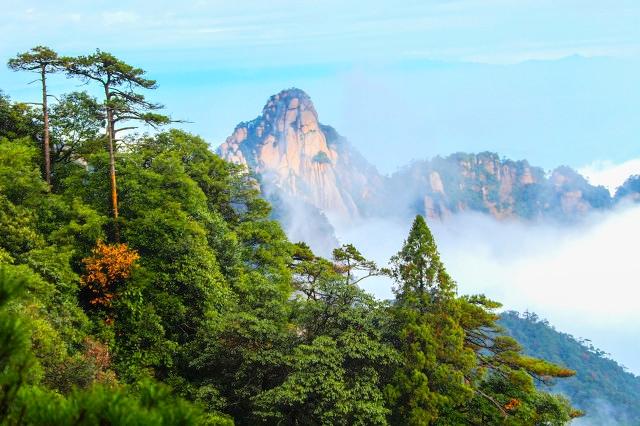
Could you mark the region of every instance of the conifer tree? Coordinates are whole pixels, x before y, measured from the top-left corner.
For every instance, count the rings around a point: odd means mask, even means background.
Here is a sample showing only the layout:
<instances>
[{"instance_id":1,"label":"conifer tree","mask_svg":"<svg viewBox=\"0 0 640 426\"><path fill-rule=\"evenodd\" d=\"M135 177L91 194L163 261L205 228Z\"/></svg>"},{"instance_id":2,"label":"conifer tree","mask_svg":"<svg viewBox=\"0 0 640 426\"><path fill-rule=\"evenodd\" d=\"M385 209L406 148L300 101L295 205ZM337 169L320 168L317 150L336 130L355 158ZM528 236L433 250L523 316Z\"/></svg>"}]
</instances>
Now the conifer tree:
<instances>
[{"instance_id":1,"label":"conifer tree","mask_svg":"<svg viewBox=\"0 0 640 426\"><path fill-rule=\"evenodd\" d=\"M392 379L386 390L387 399L391 405L393 422L420 425L432 424L445 412L453 411L472 396L472 389L465 378L474 366L473 352L464 346L464 332L459 323L460 313L455 291L455 284L446 271L441 261L432 235L423 217L417 215L408 237L399 253L391 259L391 275L397 283L395 304L392 309L395 322L395 343L403 358L402 365L395 371Z\"/></svg>"},{"instance_id":2,"label":"conifer tree","mask_svg":"<svg viewBox=\"0 0 640 426\"><path fill-rule=\"evenodd\" d=\"M97 49L95 54L73 58L64 58L64 63L69 76L78 77L86 82L93 81L101 85L104 93L104 104L106 119L106 126L107 146L109 154L109 172L110 176L112 213L115 221L115 240L119 241L118 212L118 199L116 177L115 157L117 137L118 132L135 128L135 126L129 126L117 128L118 123L135 121L154 126L170 123L169 117L154 112L163 106L147 101L144 96L135 91L141 89L157 89L156 81L144 77L146 71L134 67L122 61L111 54Z\"/></svg>"},{"instance_id":3,"label":"conifer tree","mask_svg":"<svg viewBox=\"0 0 640 426\"><path fill-rule=\"evenodd\" d=\"M395 372L385 391L392 410L391 422L403 424L522 424L540 424L539 419L553 420L553 424L563 424L573 417L579 415L564 398L539 392L532 383L534 379L546 381L556 377L570 377L574 371L521 354L522 349L515 340L502 334L502 330L496 323L498 315L493 311L501 305L482 296L457 296L455 283L446 270L440 258L433 236L423 218L417 216L402 250L392 258L390 274L397 281L396 302L392 308L395 324L393 340L403 358L402 364Z\"/></svg>"},{"instance_id":4,"label":"conifer tree","mask_svg":"<svg viewBox=\"0 0 640 426\"><path fill-rule=\"evenodd\" d=\"M8 61L9 68L15 71L22 70L37 72L39 75L39 80L42 86L42 97L43 131L43 145L44 167L44 173L47 184L51 184L50 133L49 128L48 97L47 90L47 74L53 73L62 69L62 62L57 53L49 48L44 46L36 46L29 51L20 54Z\"/></svg>"},{"instance_id":5,"label":"conifer tree","mask_svg":"<svg viewBox=\"0 0 640 426\"><path fill-rule=\"evenodd\" d=\"M432 234L422 216L417 216L414 221L408 237L399 253L391 259L392 266L391 275L399 286L396 290L396 295L400 304L423 311L429 306L433 305L436 300L447 300L454 297L456 288L455 284L442 263Z\"/></svg>"}]
</instances>

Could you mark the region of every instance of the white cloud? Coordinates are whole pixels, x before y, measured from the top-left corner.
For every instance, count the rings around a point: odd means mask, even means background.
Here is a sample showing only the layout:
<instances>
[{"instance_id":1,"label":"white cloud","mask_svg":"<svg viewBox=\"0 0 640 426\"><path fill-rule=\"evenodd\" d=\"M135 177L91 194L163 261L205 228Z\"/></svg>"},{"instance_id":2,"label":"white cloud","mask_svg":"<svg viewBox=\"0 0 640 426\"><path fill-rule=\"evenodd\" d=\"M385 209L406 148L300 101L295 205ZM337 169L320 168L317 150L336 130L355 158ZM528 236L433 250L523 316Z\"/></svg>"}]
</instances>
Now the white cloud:
<instances>
[{"instance_id":1,"label":"white cloud","mask_svg":"<svg viewBox=\"0 0 640 426\"><path fill-rule=\"evenodd\" d=\"M640 360L636 357L640 350L640 312L637 308L637 302L640 298L640 264L637 260L637 243L640 239L640 206L623 206L607 214L595 213L581 225L573 227L561 227L549 224L529 225L519 222L499 222L487 216L475 214L458 215L444 222L430 222L446 268L458 283L461 294L483 293L504 304L505 309L530 310L547 319L561 331L589 339L619 362L640 375ZM337 233L342 242L352 242L367 256L383 264L399 249L408 232L410 223L373 220L348 228L338 229ZM366 281L364 287L379 297L392 298L391 284L388 280Z\"/></svg>"},{"instance_id":2,"label":"white cloud","mask_svg":"<svg viewBox=\"0 0 640 426\"><path fill-rule=\"evenodd\" d=\"M593 185L602 185L609 189L611 194L615 194L616 189L630 176L636 174L640 174L640 158L626 161L622 163L616 164L610 161L596 161L579 169L579 172L589 180Z\"/></svg>"}]
</instances>

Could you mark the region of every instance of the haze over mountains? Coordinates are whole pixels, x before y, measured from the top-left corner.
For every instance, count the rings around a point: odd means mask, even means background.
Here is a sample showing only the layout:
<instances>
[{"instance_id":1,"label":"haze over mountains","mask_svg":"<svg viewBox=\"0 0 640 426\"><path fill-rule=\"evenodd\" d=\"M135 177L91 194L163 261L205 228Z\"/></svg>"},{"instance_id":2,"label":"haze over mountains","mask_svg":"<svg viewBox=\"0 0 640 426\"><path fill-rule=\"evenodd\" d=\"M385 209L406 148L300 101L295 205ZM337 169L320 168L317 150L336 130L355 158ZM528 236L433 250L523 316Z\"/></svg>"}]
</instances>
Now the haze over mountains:
<instances>
[{"instance_id":1,"label":"haze over mountains","mask_svg":"<svg viewBox=\"0 0 640 426\"><path fill-rule=\"evenodd\" d=\"M272 202L275 217L280 220L292 240L306 241L319 253L329 254L340 242L353 242L368 256L385 263L405 233L405 224L417 213L429 218L449 268L459 283L462 292L483 292L504 302L507 309L535 309L547 316L561 329L577 335L592 338L596 346L603 344L614 357L638 372L638 364L629 364L637 350L634 342L637 333L622 324L602 321L617 316L593 305L594 300L604 307L611 305L611 297L619 298L635 272L615 267L629 249L615 241L621 233L631 235L628 223L639 210L627 207L640 200L640 176L632 176L612 195L606 187L593 185L577 171L565 166L546 171L524 160L510 160L491 152L451 154L443 157L414 161L390 175L381 174L335 128L321 123L312 101L304 91L293 88L271 96L257 118L239 124L218 150L218 154L229 161L247 166L257 175L263 194ZM632 424L638 415L630 409L635 403L634 397L619 397L640 386L640 380L606 357L606 353L580 344L568 336L547 328L547 339L555 346L543 349L533 344L537 331L512 315L509 329L516 333L530 333L525 349L536 356L550 352L581 354L580 377L561 389L586 409L597 406L604 410L614 406L618 414L613 424ZM589 253L579 261L591 266L575 265L576 253L592 252L596 246L609 246L609 256L594 258ZM601 265L614 266L609 293L599 289L606 269ZM368 289L383 297L391 297L390 283L381 281ZM609 417L599 409L584 420L584 424L596 424ZM598 399L585 388L615 389ZM628 321L628 306L616 301L620 316ZM575 359L566 356L555 361L572 365ZM594 321L574 322L577 316L590 316ZM610 219L619 216L625 218L622 226ZM576 306L563 308L570 297ZM387 148L392 156L394 144L390 141ZM599 371L597 379L591 372Z\"/></svg>"},{"instance_id":2,"label":"haze over mountains","mask_svg":"<svg viewBox=\"0 0 640 426\"><path fill-rule=\"evenodd\" d=\"M617 197L613 197L605 187L591 185L581 174L563 165L548 173L524 160L515 161L502 158L496 153L485 152L477 154L459 153L411 163L390 176L383 176L331 126L321 124L311 99L304 91L295 88L282 91L269 99L260 116L251 121L240 123L217 152L228 161L248 166L259 176L265 192L287 198L292 197L318 209L334 221L348 221L364 217L401 217L422 214L429 218L445 218L453 214L471 211L486 213L497 219L519 218L529 220L549 219L560 222L574 222L592 211L606 210L625 197L638 198L638 189L631 179ZM388 149L394 150L391 141Z\"/></svg>"},{"instance_id":3,"label":"haze over mountains","mask_svg":"<svg viewBox=\"0 0 640 426\"><path fill-rule=\"evenodd\" d=\"M562 330L593 339L594 343L636 372L640 371L636 355L640 347L630 343L640 339L632 323L640 321L631 297L619 297L632 291L633 283L639 272L631 259L638 229L632 225L640 215L636 201L640 199L640 177L632 176L612 195L605 187L592 185L575 170L562 166L548 172L523 160L513 161L488 152L474 154L458 153L414 162L390 175L382 175L335 128L322 124L310 97L301 89L288 89L270 97L259 116L253 120L240 123L217 151L224 159L250 167L260 182L262 192L272 203L275 217L281 222L292 240L308 242L316 252L327 255L340 243L354 243L369 257L384 265L401 242L411 218L419 213L429 218L444 256L463 293L483 292L504 302L507 308L519 310L531 309L546 317ZM366 284L368 290L383 298L392 297L390 282L372 280ZM392 156L395 144L390 140L387 148ZM608 291L602 291L602 282L607 282ZM575 301L568 307L563 300Z\"/></svg>"}]
</instances>

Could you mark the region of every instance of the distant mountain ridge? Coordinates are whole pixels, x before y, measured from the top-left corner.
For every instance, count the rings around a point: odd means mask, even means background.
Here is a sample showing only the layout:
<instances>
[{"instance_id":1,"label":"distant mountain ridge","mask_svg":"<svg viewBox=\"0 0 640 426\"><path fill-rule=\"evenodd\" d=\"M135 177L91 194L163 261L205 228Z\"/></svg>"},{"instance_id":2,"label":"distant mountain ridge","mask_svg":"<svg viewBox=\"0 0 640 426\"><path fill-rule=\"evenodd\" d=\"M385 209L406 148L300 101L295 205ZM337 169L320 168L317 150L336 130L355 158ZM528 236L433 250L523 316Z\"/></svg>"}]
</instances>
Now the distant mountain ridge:
<instances>
[{"instance_id":1,"label":"distant mountain ridge","mask_svg":"<svg viewBox=\"0 0 640 426\"><path fill-rule=\"evenodd\" d=\"M592 185L580 174L565 165L557 168L547 175L542 168L532 166L525 160L516 161L500 158L496 153L484 152L477 154L455 153L444 158L438 157L431 160L418 161L393 174L390 179L391 192L405 197L402 204L411 206L413 211L431 217L444 217L464 211L476 211L486 213L498 219L519 218L530 220L541 219L553 219L561 221L572 221L591 211L611 208L614 201L606 188Z\"/></svg>"},{"instance_id":2,"label":"distant mountain ridge","mask_svg":"<svg viewBox=\"0 0 640 426\"><path fill-rule=\"evenodd\" d=\"M252 121L240 123L218 150L219 155L229 161L247 166L259 176L265 193L277 192L282 197L300 201L319 210L334 220L350 220L360 217L422 214L431 218L442 218L465 211L478 211L500 219L515 218L529 220L550 219L562 222L573 222L591 211L608 209L623 198L640 199L640 185L631 181L619 196L613 197L605 187L592 185L577 172L566 166L559 167L548 174L541 168L530 165L526 160L516 161L500 158L498 154L487 152L476 154L458 153L429 160L416 161L390 176L383 176L343 137L332 127L319 123L317 112L309 96L303 90L292 88L271 96L258 117Z\"/></svg>"},{"instance_id":3,"label":"distant mountain ridge","mask_svg":"<svg viewBox=\"0 0 640 426\"><path fill-rule=\"evenodd\" d=\"M581 341L568 334L557 331L546 321L531 313L520 314L512 311L502 313L499 323L524 347L525 353L551 361L560 365L568 366L576 371L576 375L550 387L540 384L546 391L561 392L569 398L575 406L586 411L586 417L575 423L579 424L602 425L630 426L640 424L640 378L628 372L604 353L591 345L588 341Z\"/></svg>"}]
</instances>

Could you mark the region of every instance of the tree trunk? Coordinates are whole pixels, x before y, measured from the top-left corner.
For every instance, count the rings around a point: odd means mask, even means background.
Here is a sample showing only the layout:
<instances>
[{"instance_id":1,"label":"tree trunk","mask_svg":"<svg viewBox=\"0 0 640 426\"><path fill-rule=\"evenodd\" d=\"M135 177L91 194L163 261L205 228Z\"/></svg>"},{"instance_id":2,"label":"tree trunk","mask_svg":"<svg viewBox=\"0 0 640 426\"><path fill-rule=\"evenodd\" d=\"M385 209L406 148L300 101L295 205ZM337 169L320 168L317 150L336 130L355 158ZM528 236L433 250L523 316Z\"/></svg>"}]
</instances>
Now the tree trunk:
<instances>
[{"instance_id":1,"label":"tree trunk","mask_svg":"<svg viewBox=\"0 0 640 426\"><path fill-rule=\"evenodd\" d=\"M114 233L115 241L119 243L120 239L118 217L118 198L117 193L116 172L115 163L114 130L113 112L108 104L107 106L107 126L108 146L109 156L110 176L111 194L112 210L114 221ZM107 102L110 102L110 97L107 90Z\"/></svg>"},{"instance_id":2,"label":"tree trunk","mask_svg":"<svg viewBox=\"0 0 640 426\"><path fill-rule=\"evenodd\" d=\"M44 165L45 179L48 185L51 186L51 174L50 151L49 119L47 100L46 77L46 65L42 65L41 72L42 92L43 96L42 105L43 110L44 132L43 142L44 154Z\"/></svg>"}]
</instances>

